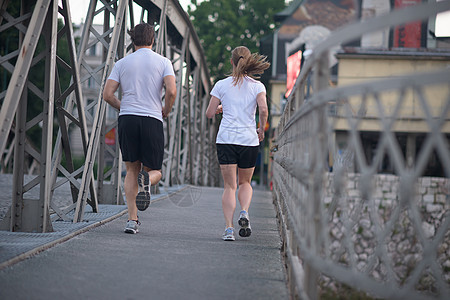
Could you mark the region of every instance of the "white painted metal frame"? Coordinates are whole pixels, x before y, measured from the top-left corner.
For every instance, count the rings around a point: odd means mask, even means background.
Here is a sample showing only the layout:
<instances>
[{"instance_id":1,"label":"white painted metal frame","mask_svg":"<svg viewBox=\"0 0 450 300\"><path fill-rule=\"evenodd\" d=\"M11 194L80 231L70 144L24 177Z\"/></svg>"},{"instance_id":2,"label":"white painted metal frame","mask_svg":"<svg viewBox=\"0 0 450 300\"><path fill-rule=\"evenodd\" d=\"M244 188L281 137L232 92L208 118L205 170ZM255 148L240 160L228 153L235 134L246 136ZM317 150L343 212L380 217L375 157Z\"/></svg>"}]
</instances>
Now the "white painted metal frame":
<instances>
[{"instance_id":1,"label":"white painted metal frame","mask_svg":"<svg viewBox=\"0 0 450 300\"><path fill-rule=\"evenodd\" d=\"M13 231L24 231L45 232L52 231L48 210L51 190L51 186L47 178L51 178L51 155L55 88L57 25L57 10L58 6L56 1L37 2L32 15L27 10L31 8L33 3L29 1L21 1L22 11L18 22L5 12L1 17L9 21L19 29L20 45L20 51L13 53L17 59L2 106L0 113L1 126L0 135L0 153L4 152L15 116L14 162L17 166L13 169L12 203L11 208L1 227ZM42 91L30 81L27 75L29 70L44 59L46 78L45 76L44 91ZM27 122L27 101L28 89L43 101L42 112ZM25 185L24 178L24 168L26 153L40 163L39 174ZM41 149L38 150L26 143L26 131L41 123L43 132ZM38 201L27 199L23 196L35 186L40 186L40 196ZM44 40L46 48L33 58L40 36L40 32L45 28ZM12 65L5 61L1 65L6 65L6 69ZM0 4L3 9L7 3ZM2 29L9 29L8 24ZM7 60L14 58L9 56ZM25 27L29 28L24 32Z\"/></svg>"},{"instance_id":2,"label":"white painted metal frame","mask_svg":"<svg viewBox=\"0 0 450 300\"><path fill-rule=\"evenodd\" d=\"M147 22L157 25L157 41L155 50L171 59L176 72L178 94L174 108L165 124L166 144L162 185L183 184L217 185L219 178L219 171L215 156L215 122L209 127L204 112L209 100L210 80L202 49L188 17L177 1L170 0L140 1L121 1L91 0L77 53L75 49L75 42L68 1L62 0L60 6L51 0L23 1L23 7L35 5L34 11L23 11L20 17L15 19L8 14L9 1L1 0L0 5L0 19L8 21L0 27L0 32L14 28L22 34L21 48L0 58L0 66L11 73L8 89L0 93L3 100L0 113L0 147L2 172L14 171L13 203L9 216L2 224L3 229L18 231L51 232L50 211L55 214L51 218L77 222L82 221L86 204L91 205L94 212L98 211L98 203L123 203L121 184L121 157L118 145L108 146L104 141L106 133L117 126L117 121L106 125L105 118L106 104L102 98L103 86L115 61L131 50L131 45L127 44L126 29L134 25L134 4L141 7L141 23L147 17ZM46 62L46 89L42 92L26 79L30 68L44 58ZM43 100L44 112L30 121L26 121L27 94L30 90ZM81 168L75 169L73 153L74 145L69 133L75 130L80 132L85 161ZM53 201L53 191L66 184L70 184L73 201L72 205L62 207ZM101 43L104 53L102 65L93 69L87 60L86 50ZM25 131L43 121L43 137L41 150L32 146ZM84 103L82 86L89 80L94 81L99 85L97 101ZM65 61L56 55L57 41L64 41L68 45L71 61ZM40 198L29 205L23 194L36 185L41 189ZM62 91L57 64L71 75L71 84ZM94 17L102 15L104 20L104 29L101 34L94 27ZM35 54L35 48L41 36L45 38L46 48L42 54ZM111 169L105 172L104 153L108 153L115 158ZM52 151L52 135L54 116L60 126ZM25 172L31 173L38 169L40 175L25 185L24 180ZM64 27L58 32L56 27L58 16L63 18ZM26 163L26 156L34 159L30 167ZM94 174L94 165L98 165L98 173ZM17 58L15 65L10 62ZM110 20L115 24L110 28Z\"/></svg>"},{"instance_id":3,"label":"white painted metal frame","mask_svg":"<svg viewBox=\"0 0 450 300\"><path fill-rule=\"evenodd\" d=\"M450 294L450 283L444 280L443 274L447 271L438 262L445 253L438 252L439 245L450 235L450 215L448 210L444 212L445 217L432 238L426 238L422 226L422 216L413 200L415 195L414 184L423 172L432 151L437 151L447 178L450 178L450 154L449 141L441 131L450 113L450 92L439 114L431 111L425 88L434 87L447 89L450 82L450 72L448 68L425 74L417 74L337 88L328 87L328 52L335 46L357 39L366 33L434 16L436 13L450 9L450 1L423 4L392 12L388 15L345 27L334 32L330 37L315 48L312 55L305 63L289 98L276 133L276 141L273 150L274 196L281 225L283 240L283 249L287 259L292 294L303 299L318 299L318 280L324 276L384 299L447 299ZM334 118L326 116L327 104L338 101L351 129L348 150L355 159L360 174L359 191L365 204L353 206L345 192L345 179L349 172L345 165L334 163L332 184L335 194L331 203L324 205L325 174L328 169L327 155L335 149L328 139L334 131ZM413 167L407 165L392 131L392 126L399 117L406 91L414 93L419 101L430 130ZM377 188L372 185L377 166L384 155L388 155L394 162L396 173L400 176L399 201L387 222L379 218L374 194ZM407 275L394 270L394 264L387 250L387 241L404 215L410 220L419 249L419 260ZM360 139L359 124L368 99L373 99L378 109L378 118L382 129L377 153L372 163L367 162ZM375 248L363 270L356 262L354 239L359 237L355 227L365 214L373 223ZM338 251L330 251L332 239L330 232L330 220L339 220L343 229ZM381 99L386 92L398 94L393 111L388 114ZM424 275L431 281L427 291L418 291L417 284ZM307 78L313 76L314 93L308 97ZM350 99L358 96L362 106L358 109L352 108ZM362 207L369 208L367 214Z\"/></svg>"}]
</instances>

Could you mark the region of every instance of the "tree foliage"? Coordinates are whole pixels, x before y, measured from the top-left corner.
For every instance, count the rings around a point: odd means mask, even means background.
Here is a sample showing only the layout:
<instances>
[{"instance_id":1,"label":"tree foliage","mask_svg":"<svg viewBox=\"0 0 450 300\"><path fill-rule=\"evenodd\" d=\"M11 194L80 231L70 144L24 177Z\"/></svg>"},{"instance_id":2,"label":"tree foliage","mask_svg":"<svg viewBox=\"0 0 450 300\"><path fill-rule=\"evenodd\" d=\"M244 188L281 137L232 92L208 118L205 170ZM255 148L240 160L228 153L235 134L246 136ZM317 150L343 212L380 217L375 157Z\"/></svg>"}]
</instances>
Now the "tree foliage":
<instances>
[{"instance_id":1,"label":"tree foliage","mask_svg":"<svg viewBox=\"0 0 450 300\"><path fill-rule=\"evenodd\" d=\"M238 46L242 45L248 47L251 52L258 52L259 46L259 41L262 36L272 33L276 25L273 20L273 15L285 8L285 1L279 0L212 0L199 3L195 0L191 0L191 4L188 8L188 12L204 49L209 69L212 77L216 80L221 79L231 72L231 66L229 61L231 56L231 50Z\"/></svg>"}]
</instances>

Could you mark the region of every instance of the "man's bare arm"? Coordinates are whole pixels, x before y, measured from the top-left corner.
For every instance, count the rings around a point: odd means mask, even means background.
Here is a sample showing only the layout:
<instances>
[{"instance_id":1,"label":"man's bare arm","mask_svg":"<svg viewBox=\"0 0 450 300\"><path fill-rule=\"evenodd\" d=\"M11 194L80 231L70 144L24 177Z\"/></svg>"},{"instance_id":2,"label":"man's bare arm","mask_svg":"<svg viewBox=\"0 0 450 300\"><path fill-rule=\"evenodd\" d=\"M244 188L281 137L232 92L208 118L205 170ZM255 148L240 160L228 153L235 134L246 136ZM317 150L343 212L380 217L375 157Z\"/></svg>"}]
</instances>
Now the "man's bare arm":
<instances>
[{"instance_id":1,"label":"man's bare arm","mask_svg":"<svg viewBox=\"0 0 450 300\"><path fill-rule=\"evenodd\" d=\"M116 92L119 86L119 83L113 80L109 79L108 79L104 87L103 94L103 99L113 107L120 111L120 100L116 97L114 93Z\"/></svg>"},{"instance_id":2,"label":"man's bare arm","mask_svg":"<svg viewBox=\"0 0 450 300\"><path fill-rule=\"evenodd\" d=\"M171 110L176 98L177 93L176 82L175 77L171 75L164 77L165 93L165 105L163 108L162 113L164 118L168 116Z\"/></svg>"}]
</instances>

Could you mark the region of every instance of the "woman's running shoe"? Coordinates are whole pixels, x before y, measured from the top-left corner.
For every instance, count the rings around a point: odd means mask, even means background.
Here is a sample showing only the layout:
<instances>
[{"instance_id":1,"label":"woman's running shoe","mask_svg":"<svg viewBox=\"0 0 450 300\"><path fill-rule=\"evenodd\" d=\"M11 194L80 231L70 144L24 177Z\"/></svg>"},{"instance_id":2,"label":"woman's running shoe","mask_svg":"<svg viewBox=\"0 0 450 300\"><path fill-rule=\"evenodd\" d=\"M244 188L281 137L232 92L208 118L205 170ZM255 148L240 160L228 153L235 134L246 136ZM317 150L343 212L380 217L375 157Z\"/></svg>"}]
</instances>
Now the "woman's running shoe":
<instances>
[{"instance_id":1,"label":"woman's running shoe","mask_svg":"<svg viewBox=\"0 0 450 300\"><path fill-rule=\"evenodd\" d=\"M225 241L233 241L235 240L234 233L234 229L233 227L230 227L226 228L222 236L222 239Z\"/></svg>"},{"instance_id":2,"label":"woman's running shoe","mask_svg":"<svg viewBox=\"0 0 450 300\"><path fill-rule=\"evenodd\" d=\"M239 230L239 235L242 237L248 237L250 236L252 232L250 224L248 212L244 210L241 210L239 218L238 223L241 227Z\"/></svg>"}]
</instances>

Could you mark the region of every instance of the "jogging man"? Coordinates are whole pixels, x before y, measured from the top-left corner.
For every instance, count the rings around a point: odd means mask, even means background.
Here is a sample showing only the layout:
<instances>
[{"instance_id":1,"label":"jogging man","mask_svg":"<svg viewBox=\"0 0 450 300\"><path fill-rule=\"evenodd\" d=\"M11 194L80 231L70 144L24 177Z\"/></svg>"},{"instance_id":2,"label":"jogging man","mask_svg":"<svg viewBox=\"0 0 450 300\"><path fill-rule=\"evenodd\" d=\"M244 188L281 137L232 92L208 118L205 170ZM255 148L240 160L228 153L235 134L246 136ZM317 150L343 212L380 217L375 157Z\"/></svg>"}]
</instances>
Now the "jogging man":
<instances>
[{"instance_id":1,"label":"jogging man","mask_svg":"<svg viewBox=\"0 0 450 300\"><path fill-rule=\"evenodd\" d=\"M173 67L170 60L156 53L152 50L155 34L154 28L150 24L143 23L136 26L128 32L134 45L134 52L116 62L104 87L103 96L104 100L119 111L118 127L119 143L126 169L126 174L124 182L125 195L128 209L128 220L124 232L133 234L138 232L139 221L137 213L146 209L150 203L150 185L156 185L162 177L161 171L164 149L163 117L168 117L176 97L176 82ZM122 100L118 99L115 94L120 85L122 92ZM162 103L162 94L165 86L165 107Z\"/></svg>"}]
</instances>

